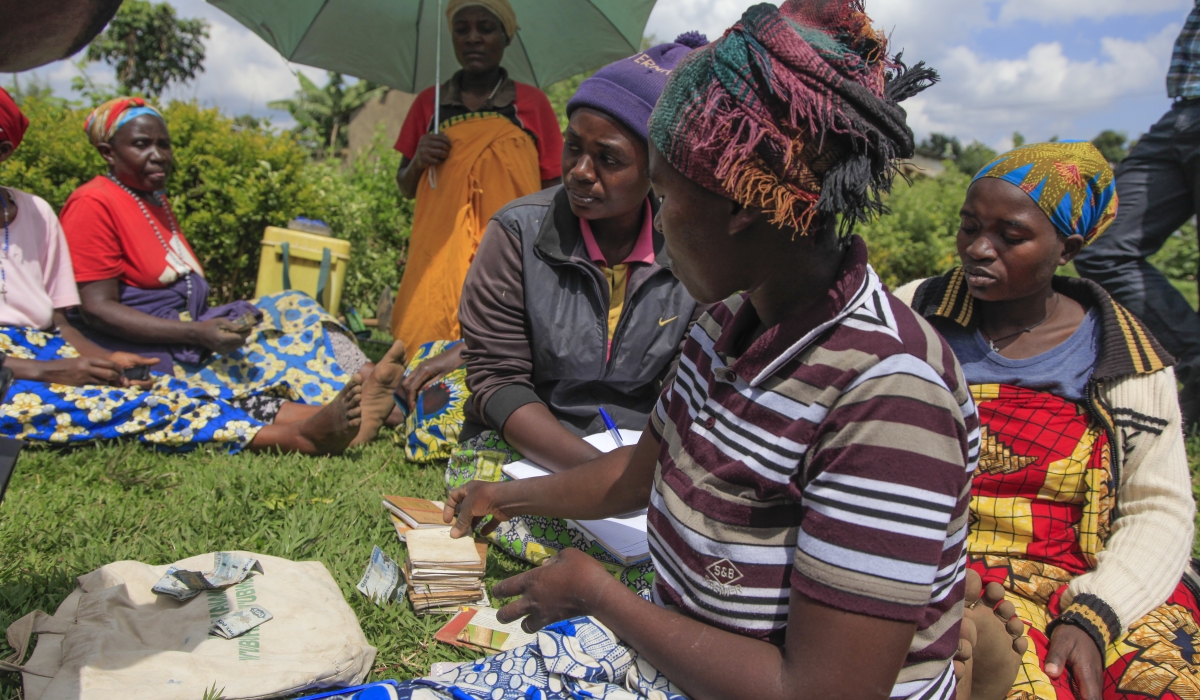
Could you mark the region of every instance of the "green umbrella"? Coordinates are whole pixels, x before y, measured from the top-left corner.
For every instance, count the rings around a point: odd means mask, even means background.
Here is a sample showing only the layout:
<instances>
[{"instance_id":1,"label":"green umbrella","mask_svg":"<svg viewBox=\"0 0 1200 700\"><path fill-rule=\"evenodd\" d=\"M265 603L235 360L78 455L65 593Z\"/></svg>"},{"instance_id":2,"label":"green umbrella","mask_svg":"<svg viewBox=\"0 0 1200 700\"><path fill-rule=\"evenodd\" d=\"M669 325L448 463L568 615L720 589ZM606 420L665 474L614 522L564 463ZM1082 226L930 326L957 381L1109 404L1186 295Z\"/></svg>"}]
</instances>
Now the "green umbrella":
<instances>
[{"instance_id":1,"label":"green umbrella","mask_svg":"<svg viewBox=\"0 0 1200 700\"><path fill-rule=\"evenodd\" d=\"M457 65L441 0L208 0L257 34L289 61L346 74L412 93L435 84L438 73L438 55L448 69ZM506 51L503 65L513 79L542 87L630 55L639 49L643 31L656 0L511 0L521 28Z\"/></svg>"}]
</instances>

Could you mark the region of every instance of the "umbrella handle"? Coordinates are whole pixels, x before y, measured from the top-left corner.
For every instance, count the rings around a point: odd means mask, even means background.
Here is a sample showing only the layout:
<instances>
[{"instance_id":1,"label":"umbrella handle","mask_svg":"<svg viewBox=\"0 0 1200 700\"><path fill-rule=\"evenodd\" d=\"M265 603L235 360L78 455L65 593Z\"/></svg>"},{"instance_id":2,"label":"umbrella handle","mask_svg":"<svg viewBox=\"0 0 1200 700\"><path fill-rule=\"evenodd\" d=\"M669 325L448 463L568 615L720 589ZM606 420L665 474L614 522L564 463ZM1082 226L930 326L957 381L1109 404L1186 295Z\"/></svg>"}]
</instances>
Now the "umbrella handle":
<instances>
[{"instance_id":1,"label":"umbrella handle","mask_svg":"<svg viewBox=\"0 0 1200 700\"><path fill-rule=\"evenodd\" d=\"M440 27L442 12L442 0L438 0L438 10L435 20L436 45L435 54L435 84L434 107L434 119L433 134L440 134L440 101L441 31ZM429 180L431 189L437 189L436 167L431 167L428 172Z\"/></svg>"}]
</instances>

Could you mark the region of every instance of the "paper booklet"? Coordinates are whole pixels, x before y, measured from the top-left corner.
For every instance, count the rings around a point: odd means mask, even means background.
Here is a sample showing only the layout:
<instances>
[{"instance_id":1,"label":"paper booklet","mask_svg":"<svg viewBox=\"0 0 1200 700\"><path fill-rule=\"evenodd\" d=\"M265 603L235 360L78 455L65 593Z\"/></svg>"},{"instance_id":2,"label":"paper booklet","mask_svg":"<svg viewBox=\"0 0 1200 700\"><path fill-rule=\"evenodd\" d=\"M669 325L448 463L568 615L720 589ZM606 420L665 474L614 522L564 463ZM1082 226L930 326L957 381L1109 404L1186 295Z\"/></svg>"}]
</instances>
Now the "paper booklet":
<instances>
[{"instance_id":1,"label":"paper booklet","mask_svg":"<svg viewBox=\"0 0 1200 700\"><path fill-rule=\"evenodd\" d=\"M450 530L446 528L436 529L416 529L406 533L406 544L408 548L408 559L414 568L422 567L435 568L439 565L478 565L482 563L472 537L453 539L450 534Z\"/></svg>"},{"instance_id":2,"label":"paper booklet","mask_svg":"<svg viewBox=\"0 0 1200 700\"><path fill-rule=\"evenodd\" d=\"M439 501L433 501L425 499L385 495L382 504L393 514L400 518L410 527L415 529L436 528L445 528L449 527L443 520L443 512L444 504Z\"/></svg>"},{"instance_id":3,"label":"paper booklet","mask_svg":"<svg viewBox=\"0 0 1200 700\"><path fill-rule=\"evenodd\" d=\"M496 653L506 651L529 644L536 640L536 635L524 631L521 626L522 619L507 624L501 623L496 619L497 610L487 607L462 606L454 617L441 629L435 635L435 639L450 645L467 648L483 653Z\"/></svg>"},{"instance_id":4,"label":"paper booklet","mask_svg":"<svg viewBox=\"0 0 1200 700\"><path fill-rule=\"evenodd\" d=\"M646 530L646 509L637 512L600 520L571 521L625 565L635 563L650 558ZM503 465L502 471L512 479L521 479L545 476L552 473L527 459ZM612 451L618 446L607 432L585 436L586 441L604 452ZM621 429L620 433L626 446L636 445L641 436L641 431Z\"/></svg>"}]
</instances>

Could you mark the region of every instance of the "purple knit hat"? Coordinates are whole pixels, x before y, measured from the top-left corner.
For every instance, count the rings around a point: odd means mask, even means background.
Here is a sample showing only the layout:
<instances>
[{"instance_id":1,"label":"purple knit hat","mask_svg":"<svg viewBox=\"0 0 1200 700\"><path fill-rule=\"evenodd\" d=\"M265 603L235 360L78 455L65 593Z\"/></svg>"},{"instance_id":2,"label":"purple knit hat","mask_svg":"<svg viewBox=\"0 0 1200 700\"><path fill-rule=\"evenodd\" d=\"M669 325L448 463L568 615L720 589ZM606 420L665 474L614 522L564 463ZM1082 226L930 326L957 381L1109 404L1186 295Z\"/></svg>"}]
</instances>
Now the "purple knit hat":
<instances>
[{"instance_id":1,"label":"purple knit hat","mask_svg":"<svg viewBox=\"0 0 1200 700\"><path fill-rule=\"evenodd\" d=\"M675 66L693 50L708 44L707 38L699 32L688 32L676 38L674 42L655 46L628 58L609 64L582 82L576 93L567 104L567 118L579 107L588 107L602 112L616 119L643 139L648 142L648 124L650 116Z\"/></svg>"}]
</instances>

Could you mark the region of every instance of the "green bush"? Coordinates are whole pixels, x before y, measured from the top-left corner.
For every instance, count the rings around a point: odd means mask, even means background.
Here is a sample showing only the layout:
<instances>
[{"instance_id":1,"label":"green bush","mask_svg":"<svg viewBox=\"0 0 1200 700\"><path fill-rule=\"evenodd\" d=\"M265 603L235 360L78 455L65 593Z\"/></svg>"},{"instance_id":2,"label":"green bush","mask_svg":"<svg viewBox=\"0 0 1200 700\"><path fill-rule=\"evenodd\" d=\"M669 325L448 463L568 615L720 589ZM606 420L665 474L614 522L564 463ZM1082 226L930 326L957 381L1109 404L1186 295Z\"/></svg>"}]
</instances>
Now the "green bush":
<instances>
[{"instance_id":1,"label":"green bush","mask_svg":"<svg viewBox=\"0 0 1200 700\"><path fill-rule=\"evenodd\" d=\"M558 117L561 129L565 131L568 124L566 109L568 103L575 94L583 81L592 75L596 71L589 71L555 83L547 87L545 92L554 110Z\"/></svg>"},{"instance_id":2,"label":"green bush","mask_svg":"<svg viewBox=\"0 0 1200 700\"><path fill-rule=\"evenodd\" d=\"M1188 222L1177 232L1170 237L1156 254L1150 257L1149 262L1154 265L1169 279L1179 281L1195 281L1200 267L1200 247L1198 243L1195 222Z\"/></svg>"},{"instance_id":3,"label":"green bush","mask_svg":"<svg viewBox=\"0 0 1200 700\"><path fill-rule=\"evenodd\" d=\"M203 110L193 103L172 103L164 112L171 133L175 156L175 169L167 188L181 227L202 262L217 303L253 297L263 233L267 226L285 226L290 219L308 212L316 195L305 179L308 153L289 136L279 136L263 129L235 128L231 120L214 109Z\"/></svg>"},{"instance_id":4,"label":"green bush","mask_svg":"<svg viewBox=\"0 0 1200 700\"><path fill-rule=\"evenodd\" d=\"M340 161L312 162L306 150L289 134L278 134L263 126L247 126L212 109L204 109L193 103L173 102L164 112L174 143L175 171L168 185L168 193L182 229L200 259L213 290L211 300L214 304L253 297L263 233L267 226L282 226L298 215L320 218L331 224L335 235L353 243L344 303L373 311L375 298L384 286L396 287L400 274L395 261L404 257L412 209L401 200L393 180L396 156L376 142L377 157L359 159L356 165L344 169ZM86 140L82 127L87 110L32 96L21 104L32 125L21 148L0 169L0 182L42 196L58 210L77 186L104 171L104 162Z\"/></svg>"},{"instance_id":5,"label":"green bush","mask_svg":"<svg viewBox=\"0 0 1200 700\"><path fill-rule=\"evenodd\" d=\"M343 305L357 309L366 316L373 316L379 294L386 286L394 293L399 286L411 228L413 201L400 197L395 178L401 156L387 141L381 124L369 148L346 166L336 159L314 164L305 169L305 179L313 190L318 204L311 215L326 221L339 237L351 241L353 259L347 275Z\"/></svg>"},{"instance_id":6,"label":"green bush","mask_svg":"<svg viewBox=\"0 0 1200 700\"><path fill-rule=\"evenodd\" d=\"M0 166L0 183L38 195L49 202L57 212L68 197L79 185L103 171L105 166L97 151L89 144L82 127L89 110L75 109L60 100L31 97L22 101L21 109L30 121L30 125L20 146L13 156Z\"/></svg>"},{"instance_id":7,"label":"green bush","mask_svg":"<svg viewBox=\"0 0 1200 700\"><path fill-rule=\"evenodd\" d=\"M958 264L958 259L955 241L960 222L959 215L971 178L955 168L949 168L938 178L917 177L911 184L899 181L886 200L891 212L867 225L859 226L857 231L868 243L871 263L883 282L893 289L913 280L938 275Z\"/></svg>"}]
</instances>

